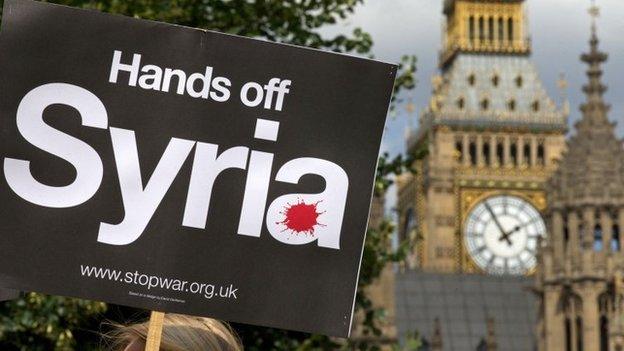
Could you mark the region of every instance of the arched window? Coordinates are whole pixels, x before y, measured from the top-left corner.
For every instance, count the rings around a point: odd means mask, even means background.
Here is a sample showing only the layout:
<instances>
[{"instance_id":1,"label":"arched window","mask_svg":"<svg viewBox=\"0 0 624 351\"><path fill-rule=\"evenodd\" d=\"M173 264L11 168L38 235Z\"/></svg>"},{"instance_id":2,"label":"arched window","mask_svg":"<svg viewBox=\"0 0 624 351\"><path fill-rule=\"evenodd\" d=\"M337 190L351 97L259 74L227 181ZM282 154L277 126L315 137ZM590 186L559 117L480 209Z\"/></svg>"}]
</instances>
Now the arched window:
<instances>
[{"instance_id":1,"label":"arched window","mask_svg":"<svg viewBox=\"0 0 624 351\"><path fill-rule=\"evenodd\" d=\"M576 351L582 351L583 335L583 327L582 329L583 322L581 318L583 312L582 307L582 301L579 296L574 294L568 290L562 297L561 304L564 314L564 346L566 351L572 351L576 345Z\"/></svg>"},{"instance_id":2,"label":"arched window","mask_svg":"<svg viewBox=\"0 0 624 351\"><path fill-rule=\"evenodd\" d=\"M483 152L486 165L490 165L491 164L490 153L490 143L488 142L484 142L483 147Z\"/></svg>"},{"instance_id":3,"label":"arched window","mask_svg":"<svg viewBox=\"0 0 624 351\"><path fill-rule=\"evenodd\" d=\"M540 105L539 100L538 102L537 100L533 102L531 106L532 106L532 110L535 112L538 112L540 109Z\"/></svg>"},{"instance_id":4,"label":"arched window","mask_svg":"<svg viewBox=\"0 0 624 351\"><path fill-rule=\"evenodd\" d=\"M525 144L523 147L523 158L525 163L530 163L531 155L531 148L529 144Z\"/></svg>"},{"instance_id":5,"label":"arched window","mask_svg":"<svg viewBox=\"0 0 624 351\"><path fill-rule=\"evenodd\" d=\"M600 224L596 224L594 228L594 234L593 232L594 239L594 243L593 247L594 251L602 251L603 249L603 233L602 228Z\"/></svg>"},{"instance_id":6,"label":"arched window","mask_svg":"<svg viewBox=\"0 0 624 351\"><path fill-rule=\"evenodd\" d=\"M568 351L572 351L572 328L571 321L569 317L566 317L564 322L565 336L565 350Z\"/></svg>"},{"instance_id":7,"label":"arched window","mask_svg":"<svg viewBox=\"0 0 624 351\"><path fill-rule=\"evenodd\" d=\"M470 86L474 86L476 83L476 76L474 74L470 74L468 77L468 83Z\"/></svg>"},{"instance_id":8,"label":"arched window","mask_svg":"<svg viewBox=\"0 0 624 351\"><path fill-rule=\"evenodd\" d=\"M460 159L461 161L463 154L463 143L460 141L456 141L455 146L455 151L459 161Z\"/></svg>"},{"instance_id":9,"label":"arched window","mask_svg":"<svg viewBox=\"0 0 624 351\"><path fill-rule=\"evenodd\" d=\"M457 105L458 109L463 110L465 106L465 99L462 97L460 97L457 101Z\"/></svg>"},{"instance_id":10,"label":"arched window","mask_svg":"<svg viewBox=\"0 0 624 351\"><path fill-rule=\"evenodd\" d=\"M513 165L517 165L517 160L518 152L517 147L515 142L513 142L510 147L510 152L511 162Z\"/></svg>"},{"instance_id":11,"label":"arched window","mask_svg":"<svg viewBox=\"0 0 624 351\"><path fill-rule=\"evenodd\" d=\"M477 149L476 145L474 141L471 141L469 145L469 151L471 162L471 163L474 167L477 163Z\"/></svg>"},{"instance_id":12,"label":"arched window","mask_svg":"<svg viewBox=\"0 0 624 351\"><path fill-rule=\"evenodd\" d=\"M619 225L615 223L612 227L612 231L611 248L612 251L616 252L620 251L620 232Z\"/></svg>"},{"instance_id":13,"label":"arched window","mask_svg":"<svg viewBox=\"0 0 624 351\"><path fill-rule=\"evenodd\" d=\"M494 39L494 21L493 17L490 17L488 21L488 41L493 41Z\"/></svg>"},{"instance_id":14,"label":"arched window","mask_svg":"<svg viewBox=\"0 0 624 351\"><path fill-rule=\"evenodd\" d=\"M508 31L508 35L507 39L511 44L514 40L514 25L513 20L514 19L510 18L508 20L508 25L507 29Z\"/></svg>"},{"instance_id":15,"label":"arched window","mask_svg":"<svg viewBox=\"0 0 624 351\"><path fill-rule=\"evenodd\" d=\"M469 19L469 29L468 34L469 32L469 38L472 44L474 43L475 37L475 18L472 16L470 16Z\"/></svg>"},{"instance_id":16,"label":"arched window","mask_svg":"<svg viewBox=\"0 0 624 351\"><path fill-rule=\"evenodd\" d=\"M522 76L518 75L515 79L515 83L518 88L521 88L523 85L523 80Z\"/></svg>"},{"instance_id":17,"label":"arched window","mask_svg":"<svg viewBox=\"0 0 624 351\"><path fill-rule=\"evenodd\" d=\"M609 345L608 347L609 341L609 325L608 318L604 315L600 317L600 351L609 351Z\"/></svg>"},{"instance_id":18,"label":"arched window","mask_svg":"<svg viewBox=\"0 0 624 351\"><path fill-rule=\"evenodd\" d=\"M512 100L509 100L507 105L509 110L511 111L515 111L516 109L516 101L514 99L510 99Z\"/></svg>"},{"instance_id":19,"label":"arched window","mask_svg":"<svg viewBox=\"0 0 624 351\"><path fill-rule=\"evenodd\" d=\"M481 17L479 19L479 39L481 42L485 40L485 32L484 23L484 19L485 18Z\"/></svg>"},{"instance_id":20,"label":"arched window","mask_svg":"<svg viewBox=\"0 0 624 351\"><path fill-rule=\"evenodd\" d=\"M600 295L598 299L599 307L599 316L600 314L599 323L599 344L600 342L599 351L609 351L609 317L608 319L612 299L612 295L605 293Z\"/></svg>"},{"instance_id":21,"label":"arched window","mask_svg":"<svg viewBox=\"0 0 624 351\"><path fill-rule=\"evenodd\" d=\"M498 21L498 40L500 44L502 44L504 40L504 28L503 24L504 22L503 18L499 18Z\"/></svg>"},{"instance_id":22,"label":"arched window","mask_svg":"<svg viewBox=\"0 0 624 351\"><path fill-rule=\"evenodd\" d=\"M576 329L577 333L576 334L576 341L577 351L583 351L583 320L581 316L577 316L576 321Z\"/></svg>"},{"instance_id":23,"label":"arched window","mask_svg":"<svg viewBox=\"0 0 624 351\"><path fill-rule=\"evenodd\" d=\"M483 111L487 111L489 108L489 104L490 106L489 100L486 98L484 98L481 102L481 108Z\"/></svg>"},{"instance_id":24,"label":"arched window","mask_svg":"<svg viewBox=\"0 0 624 351\"><path fill-rule=\"evenodd\" d=\"M543 144L539 144L537 148L537 158L536 163L539 165L544 166L545 164L545 153L544 146Z\"/></svg>"},{"instance_id":25,"label":"arched window","mask_svg":"<svg viewBox=\"0 0 624 351\"><path fill-rule=\"evenodd\" d=\"M504 145L501 143L497 142L496 145L496 156L498 165L502 165L504 161Z\"/></svg>"},{"instance_id":26,"label":"arched window","mask_svg":"<svg viewBox=\"0 0 624 351\"><path fill-rule=\"evenodd\" d=\"M496 73L492 78L492 82L493 86L498 87L500 80L499 76Z\"/></svg>"}]
</instances>

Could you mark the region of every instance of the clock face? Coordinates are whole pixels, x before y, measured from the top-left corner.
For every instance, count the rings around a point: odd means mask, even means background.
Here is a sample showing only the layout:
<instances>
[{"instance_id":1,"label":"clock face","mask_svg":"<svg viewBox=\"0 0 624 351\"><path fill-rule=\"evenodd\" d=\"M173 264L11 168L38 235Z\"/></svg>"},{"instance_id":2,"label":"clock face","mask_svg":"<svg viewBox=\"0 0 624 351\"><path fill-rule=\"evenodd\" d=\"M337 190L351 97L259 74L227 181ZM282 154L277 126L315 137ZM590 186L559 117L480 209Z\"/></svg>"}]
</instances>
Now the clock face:
<instances>
[{"instance_id":1,"label":"clock face","mask_svg":"<svg viewBox=\"0 0 624 351\"><path fill-rule=\"evenodd\" d=\"M537 210L528 202L516 196L501 195L488 198L477 204L468 215L464 235L467 251L478 266L485 271L492 274L525 274L531 271L536 265L536 253L538 241L538 237L545 235L546 231L543 219Z\"/></svg>"}]
</instances>

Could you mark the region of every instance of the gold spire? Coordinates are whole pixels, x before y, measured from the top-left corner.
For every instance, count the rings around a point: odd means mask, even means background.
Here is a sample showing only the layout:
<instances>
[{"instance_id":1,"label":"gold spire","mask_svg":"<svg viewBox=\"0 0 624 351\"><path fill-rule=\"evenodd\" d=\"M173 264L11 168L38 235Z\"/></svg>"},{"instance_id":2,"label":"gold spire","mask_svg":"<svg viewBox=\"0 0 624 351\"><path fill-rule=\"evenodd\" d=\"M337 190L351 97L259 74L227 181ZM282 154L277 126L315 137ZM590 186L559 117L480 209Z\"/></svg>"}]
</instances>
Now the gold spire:
<instances>
[{"instance_id":1,"label":"gold spire","mask_svg":"<svg viewBox=\"0 0 624 351\"><path fill-rule=\"evenodd\" d=\"M595 0L592 0L590 8L588 10L589 13L592 18L592 27L595 32L595 28L596 20L600 15L600 8L596 5Z\"/></svg>"},{"instance_id":2,"label":"gold spire","mask_svg":"<svg viewBox=\"0 0 624 351\"><path fill-rule=\"evenodd\" d=\"M560 90L562 97L567 97L567 94L568 82L565 76L565 73L561 72L559 76L559 78L557 82L557 85Z\"/></svg>"},{"instance_id":3,"label":"gold spire","mask_svg":"<svg viewBox=\"0 0 624 351\"><path fill-rule=\"evenodd\" d=\"M589 9L588 10L589 15L590 13L591 21L591 34L592 42L595 38L597 45L597 32L596 25L597 19L600 15L600 9L596 4L595 0L591 0L591 5Z\"/></svg>"}]
</instances>

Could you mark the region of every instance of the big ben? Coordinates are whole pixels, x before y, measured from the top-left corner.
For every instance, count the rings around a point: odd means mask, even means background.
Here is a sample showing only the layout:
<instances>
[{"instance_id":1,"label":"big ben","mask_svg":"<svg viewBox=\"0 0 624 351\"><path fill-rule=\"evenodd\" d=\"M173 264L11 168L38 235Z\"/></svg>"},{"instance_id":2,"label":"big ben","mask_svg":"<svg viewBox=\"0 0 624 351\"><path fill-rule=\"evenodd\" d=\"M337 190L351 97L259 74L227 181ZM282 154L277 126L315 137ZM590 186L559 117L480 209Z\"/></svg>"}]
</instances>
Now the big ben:
<instances>
[{"instance_id":1,"label":"big ben","mask_svg":"<svg viewBox=\"0 0 624 351\"><path fill-rule=\"evenodd\" d=\"M415 244L410 263L419 270L440 273L482 273L496 275L529 275L535 270L538 242L547 234L541 212L546 207L545 186L547 180L557 167L557 162L565 146L568 109L567 104L557 105L548 95L531 60L531 43L528 36L523 0L445 0L443 9L446 20L444 40L439 59L440 75L433 78L433 91L429 105L420 117L419 130L408 139L408 150L427 148L429 155L415 164L416 174L401 177L398 182L400 227L399 232L401 239L412 239Z\"/></svg>"}]
</instances>

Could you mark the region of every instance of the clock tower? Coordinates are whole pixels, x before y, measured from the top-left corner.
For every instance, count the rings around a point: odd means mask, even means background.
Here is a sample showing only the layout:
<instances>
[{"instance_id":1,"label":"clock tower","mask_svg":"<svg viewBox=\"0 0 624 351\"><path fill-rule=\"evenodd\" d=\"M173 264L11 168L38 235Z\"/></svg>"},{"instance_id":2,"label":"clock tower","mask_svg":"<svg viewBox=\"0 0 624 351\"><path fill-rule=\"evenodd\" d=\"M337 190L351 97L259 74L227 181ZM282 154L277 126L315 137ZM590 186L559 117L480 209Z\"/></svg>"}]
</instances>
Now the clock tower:
<instances>
[{"instance_id":1,"label":"clock tower","mask_svg":"<svg viewBox=\"0 0 624 351\"><path fill-rule=\"evenodd\" d=\"M399 235L416 243L409 265L424 271L443 272L510 274L532 274L536 263L535 253L539 237L546 235L540 212L546 208L545 183L557 166L557 161L565 147L564 137L567 127L568 105L558 107L545 91L535 67L531 61L531 44L527 31L523 0L445 0L443 9L446 20L443 46L439 56L440 74L432 79L433 89L429 105L420 116L419 130L408 138L408 150L427 148L428 156L415 164L416 174L403 176L398 180L399 196L398 207L400 219Z\"/></svg>"}]
</instances>

